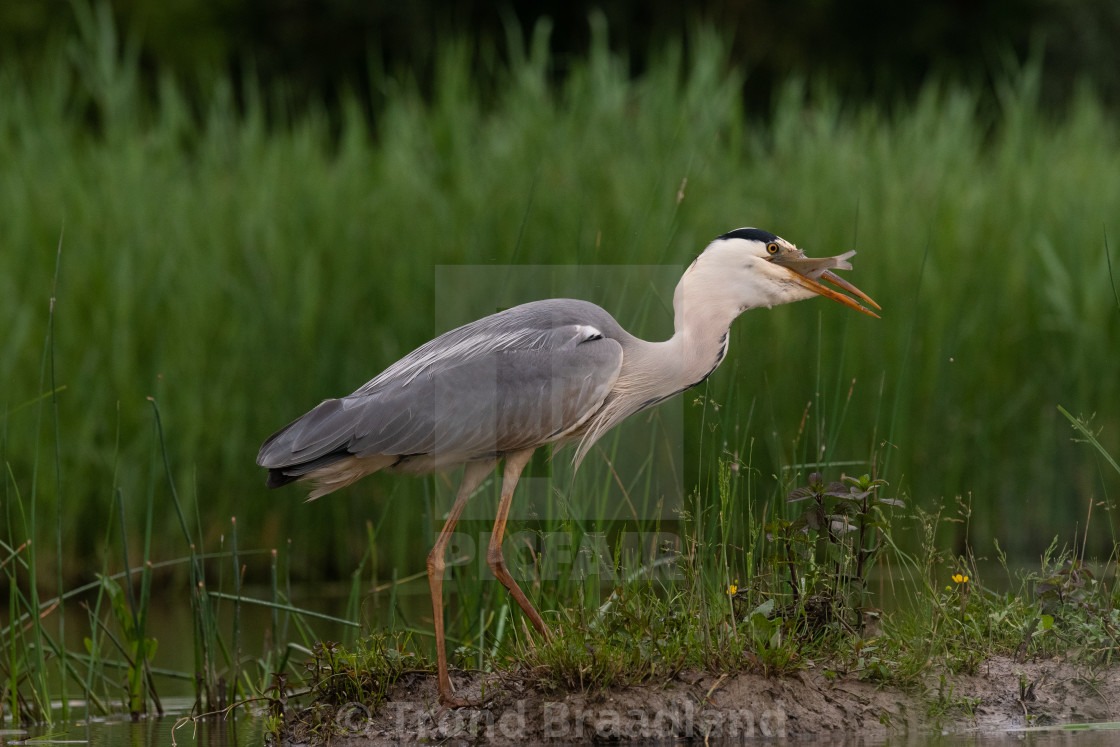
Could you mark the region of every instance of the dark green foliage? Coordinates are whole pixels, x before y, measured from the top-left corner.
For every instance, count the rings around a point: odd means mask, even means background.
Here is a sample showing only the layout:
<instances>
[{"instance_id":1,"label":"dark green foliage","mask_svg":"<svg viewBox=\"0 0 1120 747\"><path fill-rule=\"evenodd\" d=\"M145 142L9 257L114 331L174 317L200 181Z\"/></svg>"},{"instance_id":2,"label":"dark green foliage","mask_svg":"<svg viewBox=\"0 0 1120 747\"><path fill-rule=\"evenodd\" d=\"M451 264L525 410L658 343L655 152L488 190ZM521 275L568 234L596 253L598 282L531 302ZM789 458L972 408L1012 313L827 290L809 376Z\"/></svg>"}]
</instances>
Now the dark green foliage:
<instances>
[{"instance_id":1,"label":"dark green foliage","mask_svg":"<svg viewBox=\"0 0 1120 747\"><path fill-rule=\"evenodd\" d=\"M825 606L852 629L860 622L867 583L867 575L885 543L880 533L888 524L884 509L904 506L901 500L878 496L878 490L888 484L885 480L872 480L868 474L856 479L845 475L841 482L824 483L821 473L811 473L807 486L795 489L787 498L788 503L809 502L794 519L775 519L766 526L768 536L777 548L775 563L779 577L788 574L790 595L793 605L801 605L803 596L815 597L814 604ZM799 578L797 568L805 566L808 555L814 555L812 565L824 568L823 576L807 586L804 578Z\"/></svg>"}]
</instances>

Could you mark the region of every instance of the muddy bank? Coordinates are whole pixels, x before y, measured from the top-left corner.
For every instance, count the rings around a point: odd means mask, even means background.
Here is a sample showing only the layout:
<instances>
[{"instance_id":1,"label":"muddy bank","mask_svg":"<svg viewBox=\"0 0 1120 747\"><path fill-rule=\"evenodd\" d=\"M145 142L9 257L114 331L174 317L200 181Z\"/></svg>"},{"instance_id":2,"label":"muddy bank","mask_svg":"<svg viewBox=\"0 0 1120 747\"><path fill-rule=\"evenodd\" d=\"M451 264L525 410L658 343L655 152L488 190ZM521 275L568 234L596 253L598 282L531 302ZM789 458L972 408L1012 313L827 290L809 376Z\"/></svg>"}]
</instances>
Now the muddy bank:
<instances>
[{"instance_id":1,"label":"muddy bank","mask_svg":"<svg viewBox=\"0 0 1120 747\"><path fill-rule=\"evenodd\" d=\"M489 697L483 707L442 711L436 706L434 674L405 674L391 689L387 700L375 713L356 703L333 709L307 710L289 717L288 744L311 743L327 724L335 727L331 744L351 746L408 742L461 741L499 745L558 742L694 739L759 739L856 736L874 738L937 731L996 730L1058 723L1115 720L1120 716L1120 674L1115 670L1095 670L1057 660L1018 663L1009 658L992 658L970 675L930 675L924 687L906 691L878 687L851 676L829 676L812 669L774 679L747 673L724 675L683 672L671 681L592 693L547 691L533 684L533 677L507 673L483 676L460 673L454 678L460 695L475 698L484 691Z\"/></svg>"}]
</instances>

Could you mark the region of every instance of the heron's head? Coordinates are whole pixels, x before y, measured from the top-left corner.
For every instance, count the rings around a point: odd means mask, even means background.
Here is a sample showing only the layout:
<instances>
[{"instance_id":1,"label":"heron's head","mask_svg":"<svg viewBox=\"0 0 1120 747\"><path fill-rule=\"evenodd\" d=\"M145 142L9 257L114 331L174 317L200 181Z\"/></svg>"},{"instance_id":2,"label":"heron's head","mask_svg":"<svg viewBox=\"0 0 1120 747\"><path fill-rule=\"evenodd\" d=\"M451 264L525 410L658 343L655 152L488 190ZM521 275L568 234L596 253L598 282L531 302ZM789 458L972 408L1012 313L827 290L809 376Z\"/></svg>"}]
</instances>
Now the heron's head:
<instances>
[{"instance_id":1,"label":"heron's head","mask_svg":"<svg viewBox=\"0 0 1120 747\"><path fill-rule=\"evenodd\" d=\"M755 228L740 228L725 234L714 240L697 259L690 270L699 274L697 281L702 284L702 292L709 292L738 304L740 312L746 309L787 303L820 295L866 314L878 317L871 309L861 304L857 298L877 309L881 309L868 295L835 274L832 270L851 270L851 265L847 260L856 253L852 251L834 257L810 258L793 244L769 232ZM846 295L824 285L820 281L825 281L853 295Z\"/></svg>"}]
</instances>

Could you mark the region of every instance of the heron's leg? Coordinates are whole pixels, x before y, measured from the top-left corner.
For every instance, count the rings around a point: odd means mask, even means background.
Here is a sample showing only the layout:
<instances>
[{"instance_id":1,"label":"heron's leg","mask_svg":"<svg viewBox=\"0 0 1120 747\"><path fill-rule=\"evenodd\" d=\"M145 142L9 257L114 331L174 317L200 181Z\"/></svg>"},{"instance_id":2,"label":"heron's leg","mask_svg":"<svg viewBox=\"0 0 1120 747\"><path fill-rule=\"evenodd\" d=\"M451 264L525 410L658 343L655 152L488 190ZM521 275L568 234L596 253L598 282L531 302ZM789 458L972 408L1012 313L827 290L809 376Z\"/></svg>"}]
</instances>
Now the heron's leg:
<instances>
[{"instance_id":1,"label":"heron's leg","mask_svg":"<svg viewBox=\"0 0 1120 747\"><path fill-rule=\"evenodd\" d=\"M505 565L502 553L502 540L515 488L524 467L530 459L534 448L506 454L501 496L487 553L487 562L493 573L507 589L534 626L547 639L551 635L540 615L514 580Z\"/></svg>"},{"instance_id":2,"label":"heron's leg","mask_svg":"<svg viewBox=\"0 0 1120 747\"><path fill-rule=\"evenodd\" d=\"M432 600L437 651L439 700L442 705L455 707L471 705L469 701L453 698L447 662L443 614L442 581L445 568L445 552L450 541L452 532L469 498L493 468L496 460L467 462L456 498L437 540L427 559L427 568Z\"/></svg>"}]
</instances>

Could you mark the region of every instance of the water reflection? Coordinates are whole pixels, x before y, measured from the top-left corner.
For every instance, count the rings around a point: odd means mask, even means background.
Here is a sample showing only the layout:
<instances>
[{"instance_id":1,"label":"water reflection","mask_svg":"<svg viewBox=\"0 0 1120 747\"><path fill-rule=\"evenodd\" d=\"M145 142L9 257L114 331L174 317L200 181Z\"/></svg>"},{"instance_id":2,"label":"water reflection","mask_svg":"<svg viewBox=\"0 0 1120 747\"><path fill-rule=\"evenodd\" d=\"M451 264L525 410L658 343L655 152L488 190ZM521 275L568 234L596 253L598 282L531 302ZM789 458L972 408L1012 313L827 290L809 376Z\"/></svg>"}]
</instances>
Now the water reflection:
<instances>
[{"instance_id":1,"label":"water reflection","mask_svg":"<svg viewBox=\"0 0 1120 747\"><path fill-rule=\"evenodd\" d=\"M1118 743L1117 730L1103 729L1045 730L1021 730L1017 731L914 735L901 737L889 737L881 740L865 741L856 737L851 737L834 742L823 740L805 744L832 744L849 746L862 745L882 745L886 747L908 747L912 745L935 745L949 747L995 747L999 745L1031 745L1041 747L1095 747L1099 745L1114 745Z\"/></svg>"},{"instance_id":2,"label":"water reflection","mask_svg":"<svg viewBox=\"0 0 1120 747\"><path fill-rule=\"evenodd\" d=\"M180 698L167 705L169 715L162 718L143 719L135 723L123 718L96 719L54 728L0 729L0 746L60 744L84 744L93 747L164 747L168 745L187 747L248 747L264 744L265 732L263 720L245 712L230 720L207 719L194 723L182 723L178 720L189 711L190 699ZM1114 745L1118 743L1119 722L992 732L929 733L870 736L855 734L842 734L782 740L786 744L831 745L850 747L908 747L912 745L941 745L985 747L1004 744L1035 745L1041 747ZM713 740L712 744L774 744L772 739ZM399 735L401 743L408 743L410 734Z\"/></svg>"},{"instance_id":3,"label":"water reflection","mask_svg":"<svg viewBox=\"0 0 1120 747\"><path fill-rule=\"evenodd\" d=\"M51 728L39 727L0 730L0 747L16 745L84 744L93 747L164 747L174 744L178 747L253 747L264 742L264 725L261 719L242 712L234 718L224 720L208 719L192 723L177 724L189 711L193 700L186 698L164 699L167 716L160 718L148 718L133 722L125 718L116 717L91 719Z\"/></svg>"}]
</instances>

